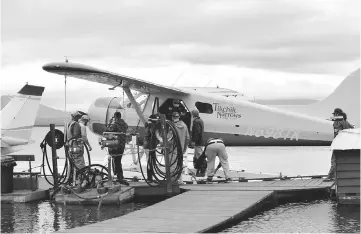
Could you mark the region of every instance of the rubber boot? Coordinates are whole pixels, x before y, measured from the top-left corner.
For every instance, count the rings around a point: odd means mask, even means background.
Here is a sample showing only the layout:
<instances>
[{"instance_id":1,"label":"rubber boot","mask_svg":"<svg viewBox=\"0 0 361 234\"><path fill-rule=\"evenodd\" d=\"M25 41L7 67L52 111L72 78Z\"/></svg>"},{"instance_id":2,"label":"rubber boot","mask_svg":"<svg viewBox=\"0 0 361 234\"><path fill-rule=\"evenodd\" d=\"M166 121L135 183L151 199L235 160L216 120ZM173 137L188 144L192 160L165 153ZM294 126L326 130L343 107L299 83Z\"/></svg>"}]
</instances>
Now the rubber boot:
<instances>
[{"instance_id":1,"label":"rubber boot","mask_svg":"<svg viewBox=\"0 0 361 234\"><path fill-rule=\"evenodd\" d=\"M129 184L125 179L124 181L124 176L120 174L117 174L117 179L119 182L119 183L124 185L129 186Z\"/></svg>"}]
</instances>

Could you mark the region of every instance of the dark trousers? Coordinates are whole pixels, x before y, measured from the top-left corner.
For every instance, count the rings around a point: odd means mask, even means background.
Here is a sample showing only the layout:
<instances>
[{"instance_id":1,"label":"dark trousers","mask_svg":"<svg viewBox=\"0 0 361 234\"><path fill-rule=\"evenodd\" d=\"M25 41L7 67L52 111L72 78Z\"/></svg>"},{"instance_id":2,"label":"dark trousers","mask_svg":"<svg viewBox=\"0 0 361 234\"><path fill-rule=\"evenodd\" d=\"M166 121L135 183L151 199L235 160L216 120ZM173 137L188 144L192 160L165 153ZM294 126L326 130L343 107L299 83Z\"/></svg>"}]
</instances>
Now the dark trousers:
<instances>
[{"instance_id":1,"label":"dark trousers","mask_svg":"<svg viewBox=\"0 0 361 234\"><path fill-rule=\"evenodd\" d=\"M121 161L123 156L124 150L124 148L117 148L119 149L110 150L109 152L113 159L113 166L114 174L116 174L118 179L123 180L124 178L123 174L122 165Z\"/></svg>"}]
</instances>

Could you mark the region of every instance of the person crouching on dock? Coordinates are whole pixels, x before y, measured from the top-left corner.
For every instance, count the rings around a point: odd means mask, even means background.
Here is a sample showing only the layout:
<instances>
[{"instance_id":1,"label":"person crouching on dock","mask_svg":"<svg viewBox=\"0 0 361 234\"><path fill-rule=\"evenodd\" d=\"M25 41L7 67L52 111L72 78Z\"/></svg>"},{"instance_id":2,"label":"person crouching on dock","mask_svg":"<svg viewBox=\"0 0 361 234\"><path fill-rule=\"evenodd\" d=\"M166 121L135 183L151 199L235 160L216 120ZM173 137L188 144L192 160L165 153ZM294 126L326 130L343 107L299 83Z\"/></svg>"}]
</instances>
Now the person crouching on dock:
<instances>
[{"instance_id":1,"label":"person crouching on dock","mask_svg":"<svg viewBox=\"0 0 361 234\"><path fill-rule=\"evenodd\" d=\"M226 182L231 182L232 180L230 176L230 172L228 158L225 145L223 140L219 138L210 138L207 142L205 148L205 149L202 154L206 154L205 155L207 159L207 182L211 182L213 177L214 176L216 171L215 168L215 162L216 156L218 156L225 175Z\"/></svg>"}]
</instances>

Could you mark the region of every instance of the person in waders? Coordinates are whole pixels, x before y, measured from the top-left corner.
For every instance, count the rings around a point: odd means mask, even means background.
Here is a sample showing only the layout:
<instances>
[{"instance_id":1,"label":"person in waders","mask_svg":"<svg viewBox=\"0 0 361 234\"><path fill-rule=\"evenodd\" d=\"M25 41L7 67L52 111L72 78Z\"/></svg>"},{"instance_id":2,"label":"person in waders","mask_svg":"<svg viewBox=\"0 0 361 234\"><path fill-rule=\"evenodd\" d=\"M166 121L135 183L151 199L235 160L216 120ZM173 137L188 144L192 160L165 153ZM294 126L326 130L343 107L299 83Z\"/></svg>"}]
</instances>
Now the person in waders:
<instances>
[{"instance_id":1,"label":"person in waders","mask_svg":"<svg viewBox=\"0 0 361 234\"><path fill-rule=\"evenodd\" d=\"M115 148L110 148L109 150L109 154L113 157L114 167L114 173L116 174L117 178L117 179L120 183L125 185L129 185L129 184L124 178L121 160L122 160L123 154L125 149L126 139L126 134L128 127L127 123L121 118L121 113L119 112L115 112L114 115L106 129L106 132L120 132L125 134L119 136L118 140L119 142L117 147Z\"/></svg>"},{"instance_id":2,"label":"person in waders","mask_svg":"<svg viewBox=\"0 0 361 234\"><path fill-rule=\"evenodd\" d=\"M76 111L71 114L71 121L66 124L64 138L65 136L65 146L67 151L70 158L74 164L76 172L76 176L75 180L79 180L78 170L82 169L85 165L84 154L84 142L82 138L81 131L81 127L78 121L81 117L82 116L80 112ZM77 181L77 185L81 183L81 181Z\"/></svg>"}]
</instances>

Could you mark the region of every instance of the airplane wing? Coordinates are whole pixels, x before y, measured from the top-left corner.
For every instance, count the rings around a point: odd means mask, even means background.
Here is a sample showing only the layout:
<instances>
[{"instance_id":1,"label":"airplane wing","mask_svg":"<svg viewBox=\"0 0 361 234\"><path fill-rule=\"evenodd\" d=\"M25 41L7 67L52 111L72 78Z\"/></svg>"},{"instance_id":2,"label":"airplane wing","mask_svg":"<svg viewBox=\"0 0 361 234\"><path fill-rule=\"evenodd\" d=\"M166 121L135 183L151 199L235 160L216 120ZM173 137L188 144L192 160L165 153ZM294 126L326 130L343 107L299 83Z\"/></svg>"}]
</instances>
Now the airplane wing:
<instances>
[{"instance_id":1,"label":"airplane wing","mask_svg":"<svg viewBox=\"0 0 361 234\"><path fill-rule=\"evenodd\" d=\"M131 89L145 93L165 93L163 92L179 95L187 95L188 93L179 89L171 87L155 84L151 82L145 81L127 76L118 74L95 68L90 66L74 63L61 62L59 63L50 63L43 66L43 70L53 73L61 75L65 75L93 82L110 85L115 87L120 86L128 87Z\"/></svg>"}]
</instances>

